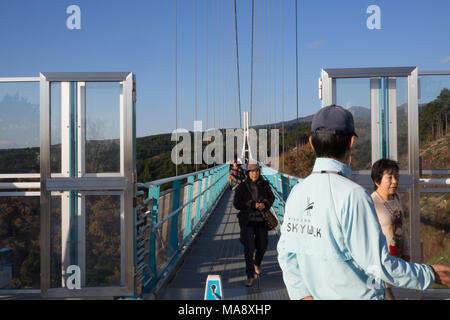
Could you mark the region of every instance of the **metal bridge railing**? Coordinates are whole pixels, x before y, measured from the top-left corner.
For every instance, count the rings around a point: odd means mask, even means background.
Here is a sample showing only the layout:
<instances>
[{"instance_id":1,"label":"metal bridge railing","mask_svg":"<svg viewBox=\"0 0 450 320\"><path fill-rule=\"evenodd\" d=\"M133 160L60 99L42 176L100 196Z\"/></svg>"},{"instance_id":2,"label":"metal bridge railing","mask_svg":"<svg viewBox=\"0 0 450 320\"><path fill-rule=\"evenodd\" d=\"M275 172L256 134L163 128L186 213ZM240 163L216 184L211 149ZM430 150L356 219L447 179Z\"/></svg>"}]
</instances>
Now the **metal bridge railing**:
<instances>
[{"instance_id":1,"label":"metal bridge railing","mask_svg":"<svg viewBox=\"0 0 450 320\"><path fill-rule=\"evenodd\" d=\"M279 230L279 226L280 226L284 216L284 208L286 201L291 189L298 183L303 179L293 176L279 172L261 163L260 164L261 168L262 166L261 174L269 183L275 196L275 200L273 205L273 209L280 223L277 229Z\"/></svg>"},{"instance_id":2,"label":"metal bridge railing","mask_svg":"<svg viewBox=\"0 0 450 320\"><path fill-rule=\"evenodd\" d=\"M139 191L136 196L142 200L135 207L136 242L135 251L135 262L136 296L140 296L151 292L158 287L158 283L171 272L217 204L225 190L229 172L229 164L224 164L213 168L179 176L138 184ZM161 186L172 183L172 188L161 192Z\"/></svg>"}]
</instances>

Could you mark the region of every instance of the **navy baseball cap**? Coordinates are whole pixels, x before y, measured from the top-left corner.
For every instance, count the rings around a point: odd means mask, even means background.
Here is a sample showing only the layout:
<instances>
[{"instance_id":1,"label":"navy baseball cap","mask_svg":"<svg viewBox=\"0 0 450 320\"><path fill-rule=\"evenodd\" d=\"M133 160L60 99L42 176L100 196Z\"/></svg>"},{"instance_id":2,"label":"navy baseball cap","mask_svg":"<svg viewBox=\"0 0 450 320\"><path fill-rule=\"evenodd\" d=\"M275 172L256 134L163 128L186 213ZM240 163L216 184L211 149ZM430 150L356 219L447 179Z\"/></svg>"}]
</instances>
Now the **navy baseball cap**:
<instances>
[{"instance_id":1,"label":"navy baseball cap","mask_svg":"<svg viewBox=\"0 0 450 320\"><path fill-rule=\"evenodd\" d=\"M354 127L354 123L353 116L350 111L346 110L342 106L333 105L335 104L321 108L314 116L312 122L311 129L312 133L335 134L349 134L353 135L357 137ZM322 127L328 128L332 130L322 130L316 131Z\"/></svg>"}]
</instances>

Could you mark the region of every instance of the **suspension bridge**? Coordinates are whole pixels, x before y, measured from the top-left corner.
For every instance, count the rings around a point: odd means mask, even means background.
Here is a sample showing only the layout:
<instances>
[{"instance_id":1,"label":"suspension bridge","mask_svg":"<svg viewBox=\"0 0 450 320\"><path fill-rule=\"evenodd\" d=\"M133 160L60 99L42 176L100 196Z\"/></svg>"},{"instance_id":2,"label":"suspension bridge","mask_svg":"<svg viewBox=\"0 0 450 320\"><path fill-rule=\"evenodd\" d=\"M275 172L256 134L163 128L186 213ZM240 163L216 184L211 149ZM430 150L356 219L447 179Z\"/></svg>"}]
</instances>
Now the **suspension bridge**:
<instances>
[{"instance_id":1,"label":"suspension bridge","mask_svg":"<svg viewBox=\"0 0 450 320\"><path fill-rule=\"evenodd\" d=\"M269 247L262 264L262 274L251 288L245 288L246 276L243 249L239 241L239 226L233 205L234 193L228 185L229 164L222 161L205 169L182 173L178 166L168 160L148 170L157 171L167 167L175 168L173 176L138 182L137 160L136 114L139 76L131 72L43 72L37 77L0 78L1 97L10 109L18 109L20 116L4 122L19 123L2 128L0 187L0 299L176 299L203 300L208 275L219 275L222 281L224 298L232 300L288 300L277 258L276 246L280 228L269 232ZM424 239L421 235L421 215L428 210L424 203L440 202L433 208L443 211L441 204L448 200L450 171L447 164L424 163L419 138L419 110L435 98L435 104L449 82L450 70L423 71L413 66L402 67L321 69L318 90L321 105L339 104L353 110L358 135L352 179L369 190L373 187L369 169L372 163L382 157L398 160L401 166L399 191L408 214L412 261L424 262ZM200 22L194 14L193 113L194 122L203 119L207 129L231 127L242 128L242 149L237 148L235 155L242 159L258 159L257 149L250 146L250 130L258 125L281 130L281 145L271 151L272 157L278 150L281 156L270 163L262 161L262 176L269 182L276 199L272 209L279 221L283 221L284 205L292 187L303 179L286 172L285 159L289 137L286 124L285 45L283 0L275 12L276 3L264 2L264 28L273 41L264 49L260 67L255 67L255 4L252 0L250 91L249 113L242 111L237 7L234 0L233 19L232 60L226 60L220 27L212 28L212 17ZM184 101L181 95L177 18L177 5L175 0L174 82L175 128L179 128ZM294 76L291 82L295 84L295 118L290 125L302 124L299 118L297 4L295 0L292 18L295 23ZM447 289L433 288L425 292L415 292L394 288L395 297L407 299L448 299ZM300 158L300 129L295 126L290 144L295 147L296 173L307 158ZM349 94L360 87L367 108L357 108ZM198 49L200 24L205 33L206 52L200 58ZM221 4L211 8L206 1L205 7L220 18ZM226 79L225 64L232 65L234 80ZM253 90L258 82L263 90L263 97L256 95ZM201 75L205 78L203 90L198 89ZM429 78L442 80L425 87ZM263 81L254 73L264 70ZM272 164L280 159L279 167Z\"/></svg>"}]
</instances>

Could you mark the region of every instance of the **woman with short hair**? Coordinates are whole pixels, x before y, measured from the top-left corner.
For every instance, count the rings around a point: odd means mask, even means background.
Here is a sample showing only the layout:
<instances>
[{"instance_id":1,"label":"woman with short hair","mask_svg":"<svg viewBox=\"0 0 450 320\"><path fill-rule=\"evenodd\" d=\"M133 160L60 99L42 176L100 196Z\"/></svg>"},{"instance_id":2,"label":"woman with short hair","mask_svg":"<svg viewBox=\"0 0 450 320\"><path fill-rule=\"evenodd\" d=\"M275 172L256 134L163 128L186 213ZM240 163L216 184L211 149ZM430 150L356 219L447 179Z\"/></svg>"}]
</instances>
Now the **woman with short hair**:
<instances>
[{"instance_id":1,"label":"woman with short hair","mask_svg":"<svg viewBox=\"0 0 450 320\"><path fill-rule=\"evenodd\" d=\"M371 176L374 183L374 191L371 195L373 200L380 224L387 243L390 255L409 261L410 259L408 235L404 221L404 214L397 191L399 179L399 168L397 162L389 159L380 159L373 164L372 169ZM387 299L394 299L391 288L388 284L386 287L386 295Z\"/></svg>"},{"instance_id":2,"label":"woman with short hair","mask_svg":"<svg viewBox=\"0 0 450 320\"><path fill-rule=\"evenodd\" d=\"M236 190L233 204L236 209L240 210L238 217L240 229L240 241L244 247L244 251L246 266L247 282L245 286L250 287L254 284L254 274L261 275L261 270L260 266L268 245L268 228L261 211L270 209L273 203L275 198L268 182L261 177L261 167L256 163L248 163L246 174L248 178L240 184Z\"/></svg>"}]
</instances>

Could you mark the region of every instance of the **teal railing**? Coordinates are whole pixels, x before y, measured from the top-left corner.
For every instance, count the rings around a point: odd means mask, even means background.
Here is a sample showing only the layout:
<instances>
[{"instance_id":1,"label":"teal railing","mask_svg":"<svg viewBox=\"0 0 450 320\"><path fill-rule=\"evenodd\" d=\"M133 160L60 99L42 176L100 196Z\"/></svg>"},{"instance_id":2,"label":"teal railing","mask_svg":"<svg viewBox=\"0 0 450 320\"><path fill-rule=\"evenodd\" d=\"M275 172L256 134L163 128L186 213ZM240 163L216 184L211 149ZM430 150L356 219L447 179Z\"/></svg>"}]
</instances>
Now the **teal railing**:
<instances>
[{"instance_id":1,"label":"teal railing","mask_svg":"<svg viewBox=\"0 0 450 320\"><path fill-rule=\"evenodd\" d=\"M135 233L136 238L135 253L135 273L136 285L135 295L138 297L151 292L157 287L159 282L171 272L217 204L226 188L229 171L229 163L212 168L184 175L138 184L137 201L141 201L135 205ZM171 184L171 188L163 191L160 189L166 186Z\"/></svg>"},{"instance_id":2,"label":"teal railing","mask_svg":"<svg viewBox=\"0 0 450 320\"><path fill-rule=\"evenodd\" d=\"M280 226L284 216L284 209L286 201L291 190L294 186L303 179L293 176L279 172L261 163L260 164L261 168L261 173L265 180L267 180L269 183L275 196L275 200L272 208L278 219L280 223L279 226Z\"/></svg>"}]
</instances>

